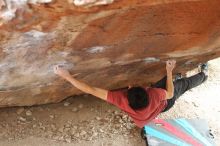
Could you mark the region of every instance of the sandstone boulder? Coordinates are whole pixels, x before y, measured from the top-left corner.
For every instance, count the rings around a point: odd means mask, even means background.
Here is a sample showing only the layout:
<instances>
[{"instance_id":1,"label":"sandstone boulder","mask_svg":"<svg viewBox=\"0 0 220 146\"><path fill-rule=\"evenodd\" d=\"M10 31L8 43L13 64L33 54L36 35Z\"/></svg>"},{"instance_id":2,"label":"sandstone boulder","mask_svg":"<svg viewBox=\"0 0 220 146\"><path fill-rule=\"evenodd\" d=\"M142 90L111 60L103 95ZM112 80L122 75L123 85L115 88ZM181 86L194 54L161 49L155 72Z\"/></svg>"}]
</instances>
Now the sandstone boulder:
<instances>
[{"instance_id":1,"label":"sandstone boulder","mask_svg":"<svg viewBox=\"0 0 220 146\"><path fill-rule=\"evenodd\" d=\"M220 0L205 1L201 0L112 0L9 0L0 0L0 107L13 106L26 106L58 102L69 96L74 95L81 94L81 92L73 87L62 79L56 76L53 72L53 66L59 64L70 70L75 77L92 85L108 89L113 89L125 87L128 85L146 85L157 80L163 76L165 72L165 61L170 58L177 60L177 67L175 72L184 72L195 67L200 63L220 56Z\"/></svg>"}]
</instances>

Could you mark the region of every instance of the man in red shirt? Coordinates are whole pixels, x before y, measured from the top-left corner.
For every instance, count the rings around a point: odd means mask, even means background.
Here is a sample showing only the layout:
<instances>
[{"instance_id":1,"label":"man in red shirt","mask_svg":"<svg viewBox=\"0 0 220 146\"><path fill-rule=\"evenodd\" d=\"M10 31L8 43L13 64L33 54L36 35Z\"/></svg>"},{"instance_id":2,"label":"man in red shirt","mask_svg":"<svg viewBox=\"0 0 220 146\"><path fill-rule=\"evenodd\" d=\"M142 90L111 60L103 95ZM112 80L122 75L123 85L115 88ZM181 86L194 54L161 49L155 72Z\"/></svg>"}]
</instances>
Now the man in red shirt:
<instances>
[{"instance_id":1,"label":"man in red shirt","mask_svg":"<svg viewBox=\"0 0 220 146\"><path fill-rule=\"evenodd\" d=\"M127 113L133 120L138 127L142 128L153 119L162 112L169 110L174 104L176 100L180 96L185 92L190 89L199 85L204 82L208 78L205 72L207 67L204 63L201 68L201 72L193 76L188 78L184 78L177 80L173 82L172 76L172 72L175 67L176 61L174 60L168 60L166 63L167 76L158 82L152 87L130 87L126 89L114 91L110 91L103 89L90 86L84 83L73 78L68 71L58 66L54 67L54 72L68 81L74 86L82 91L86 93L91 94L108 102L116 106Z\"/></svg>"}]
</instances>

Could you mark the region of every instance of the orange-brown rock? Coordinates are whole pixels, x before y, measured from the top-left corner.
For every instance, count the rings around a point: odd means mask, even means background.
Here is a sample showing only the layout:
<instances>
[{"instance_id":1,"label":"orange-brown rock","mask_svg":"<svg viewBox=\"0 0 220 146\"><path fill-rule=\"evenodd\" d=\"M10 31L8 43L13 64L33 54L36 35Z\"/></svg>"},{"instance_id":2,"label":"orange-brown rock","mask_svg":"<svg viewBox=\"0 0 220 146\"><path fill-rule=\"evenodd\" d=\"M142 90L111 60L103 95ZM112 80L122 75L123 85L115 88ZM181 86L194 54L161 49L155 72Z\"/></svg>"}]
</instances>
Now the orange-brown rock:
<instances>
[{"instance_id":1,"label":"orange-brown rock","mask_svg":"<svg viewBox=\"0 0 220 146\"><path fill-rule=\"evenodd\" d=\"M72 74L75 74L76 78L95 86L108 89L112 89L124 87L128 85L146 85L159 79L165 74L164 62L168 59L172 58L177 60L177 67L175 72L184 72L195 67L200 63L220 56L220 0L214 0L209 1L201 0L96 0L85 0L80 2L76 0L8 0L7 2L0 0L0 107L13 106L24 106L49 103L58 102L72 95L81 94L81 92L73 87L62 79L56 76L53 72L53 66L57 64L62 65L71 70Z\"/></svg>"}]
</instances>

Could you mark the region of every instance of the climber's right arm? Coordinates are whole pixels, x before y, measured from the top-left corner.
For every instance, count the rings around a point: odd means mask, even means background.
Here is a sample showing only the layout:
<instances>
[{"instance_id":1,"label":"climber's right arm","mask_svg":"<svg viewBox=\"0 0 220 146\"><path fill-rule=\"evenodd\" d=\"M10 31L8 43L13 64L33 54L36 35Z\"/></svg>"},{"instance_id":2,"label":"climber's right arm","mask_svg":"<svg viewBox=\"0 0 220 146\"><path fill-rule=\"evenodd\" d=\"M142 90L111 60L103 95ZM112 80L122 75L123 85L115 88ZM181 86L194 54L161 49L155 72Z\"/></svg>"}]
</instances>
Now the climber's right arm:
<instances>
[{"instance_id":1,"label":"climber's right arm","mask_svg":"<svg viewBox=\"0 0 220 146\"><path fill-rule=\"evenodd\" d=\"M175 67L176 61L174 60L168 60L166 63L167 78L166 85L167 92L166 95L166 99L170 99L173 98L174 94L174 87L172 79L172 72Z\"/></svg>"}]
</instances>

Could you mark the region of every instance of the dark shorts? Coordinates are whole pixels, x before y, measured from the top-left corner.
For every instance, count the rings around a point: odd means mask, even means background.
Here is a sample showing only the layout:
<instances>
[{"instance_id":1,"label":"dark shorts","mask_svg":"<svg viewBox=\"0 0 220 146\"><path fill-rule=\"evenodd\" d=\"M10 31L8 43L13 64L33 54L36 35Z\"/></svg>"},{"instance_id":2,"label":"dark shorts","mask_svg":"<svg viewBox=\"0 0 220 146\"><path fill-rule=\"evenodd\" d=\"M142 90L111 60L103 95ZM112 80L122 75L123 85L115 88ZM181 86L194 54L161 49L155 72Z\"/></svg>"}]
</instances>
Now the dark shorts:
<instances>
[{"instance_id":1,"label":"dark shorts","mask_svg":"<svg viewBox=\"0 0 220 146\"><path fill-rule=\"evenodd\" d=\"M174 105L176 100L183 94L188 90L189 90L201 84L205 81L207 80L208 76L207 76L202 72L199 73L193 76L187 78L183 78L175 81L173 82L174 84L174 94L173 98L167 100L167 105L165 109L162 112L168 111ZM167 78L166 76L159 81L155 83L152 87L157 88L167 89L166 88L166 82Z\"/></svg>"}]
</instances>

